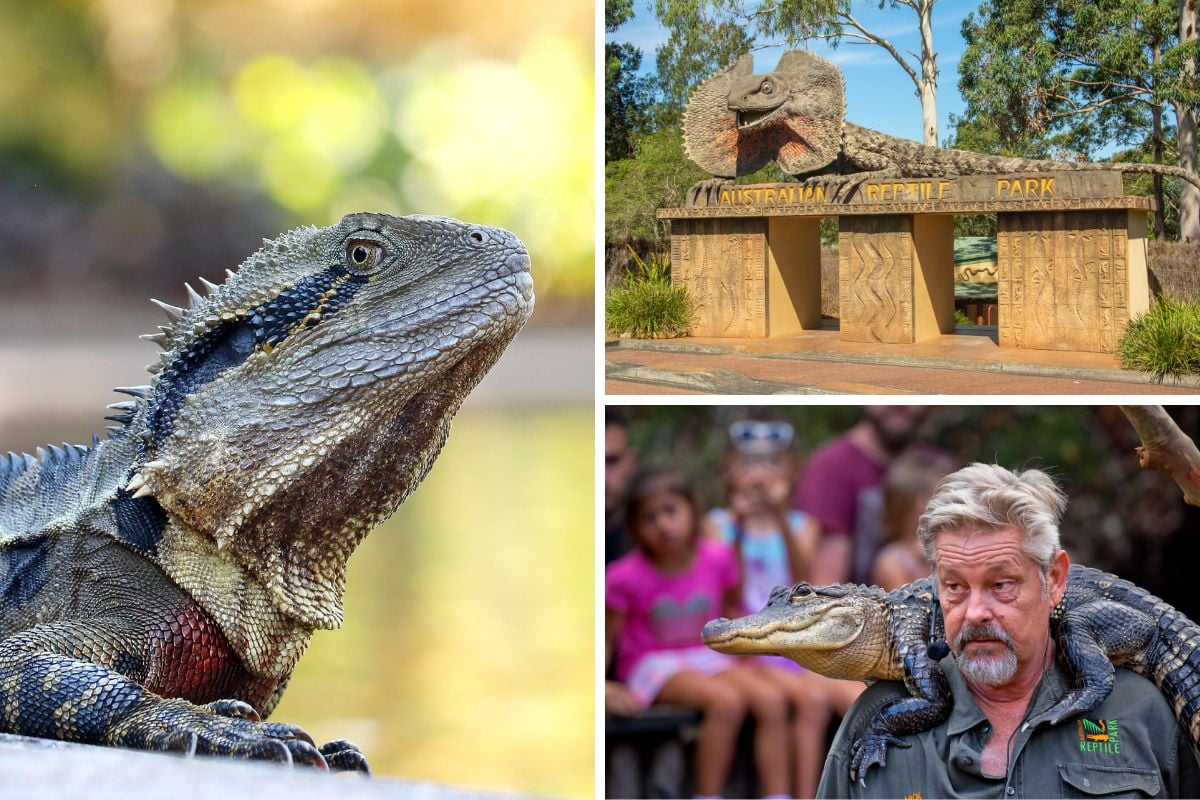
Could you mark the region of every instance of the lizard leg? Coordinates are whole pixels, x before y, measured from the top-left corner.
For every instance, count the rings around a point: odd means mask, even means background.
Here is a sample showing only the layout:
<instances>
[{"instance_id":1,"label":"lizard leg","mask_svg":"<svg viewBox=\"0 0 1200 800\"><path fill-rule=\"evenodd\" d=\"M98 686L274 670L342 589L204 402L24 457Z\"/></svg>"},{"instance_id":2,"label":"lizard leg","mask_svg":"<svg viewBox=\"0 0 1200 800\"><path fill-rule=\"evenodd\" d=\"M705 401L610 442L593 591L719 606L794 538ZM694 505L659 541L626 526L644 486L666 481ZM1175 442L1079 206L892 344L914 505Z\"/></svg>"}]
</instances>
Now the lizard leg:
<instances>
[{"instance_id":1,"label":"lizard leg","mask_svg":"<svg viewBox=\"0 0 1200 800\"><path fill-rule=\"evenodd\" d=\"M88 656L88 652L121 653L120 637L100 626L91 626L92 639L78 622L36 626L0 642L0 729L17 734L79 742L153 750L225 755L244 758L305 763L324 768L327 764L306 733L293 725L259 722L254 708L238 700L220 700L204 705L160 697L123 674Z\"/></svg>"}]
</instances>

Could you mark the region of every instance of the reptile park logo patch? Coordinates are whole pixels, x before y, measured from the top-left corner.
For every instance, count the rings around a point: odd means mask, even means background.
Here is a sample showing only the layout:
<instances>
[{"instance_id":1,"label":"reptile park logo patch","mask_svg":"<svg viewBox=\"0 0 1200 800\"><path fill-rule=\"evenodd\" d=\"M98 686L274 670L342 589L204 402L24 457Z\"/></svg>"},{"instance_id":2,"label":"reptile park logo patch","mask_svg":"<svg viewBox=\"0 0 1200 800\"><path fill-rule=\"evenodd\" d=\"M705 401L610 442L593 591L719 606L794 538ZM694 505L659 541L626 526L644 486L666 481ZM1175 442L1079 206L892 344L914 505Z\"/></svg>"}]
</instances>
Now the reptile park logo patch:
<instances>
[{"instance_id":1,"label":"reptile park logo patch","mask_svg":"<svg viewBox=\"0 0 1200 800\"><path fill-rule=\"evenodd\" d=\"M1080 743L1080 751L1119 754L1121 745L1119 728L1117 719L1090 719L1082 718L1077 721L1077 727Z\"/></svg>"}]
</instances>

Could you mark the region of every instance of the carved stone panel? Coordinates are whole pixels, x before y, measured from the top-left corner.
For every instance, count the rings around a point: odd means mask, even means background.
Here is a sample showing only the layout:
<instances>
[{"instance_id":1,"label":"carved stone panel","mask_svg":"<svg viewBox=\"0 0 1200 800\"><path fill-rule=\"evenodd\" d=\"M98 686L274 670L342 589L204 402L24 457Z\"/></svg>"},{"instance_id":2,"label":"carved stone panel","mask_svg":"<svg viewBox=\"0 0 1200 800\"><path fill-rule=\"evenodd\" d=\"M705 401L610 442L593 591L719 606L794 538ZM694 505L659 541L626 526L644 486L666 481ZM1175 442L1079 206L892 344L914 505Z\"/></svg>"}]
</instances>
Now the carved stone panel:
<instances>
[{"instance_id":1,"label":"carved stone panel","mask_svg":"<svg viewBox=\"0 0 1200 800\"><path fill-rule=\"evenodd\" d=\"M913 285L914 253L911 216L891 216L841 217L839 226L840 338L849 341L895 343L915 342Z\"/></svg>"},{"instance_id":2,"label":"carved stone panel","mask_svg":"<svg viewBox=\"0 0 1200 800\"><path fill-rule=\"evenodd\" d=\"M672 282L686 287L695 309L690 333L695 336L730 337L765 337L767 333L766 297L766 243L767 221L762 219L673 220L672 227Z\"/></svg>"},{"instance_id":3,"label":"carved stone panel","mask_svg":"<svg viewBox=\"0 0 1200 800\"><path fill-rule=\"evenodd\" d=\"M1137 296L1144 276L1130 275L1129 247L1144 248L1144 240L1136 232L1131 243L1130 213L1119 211L1084 211L1047 214L999 214L998 222L999 343L1003 346L1112 353L1130 316L1143 310L1140 298L1136 296L1131 310L1131 288ZM1134 267L1144 271L1144 260L1134 259Z\"/></svg>"}]
</instances>

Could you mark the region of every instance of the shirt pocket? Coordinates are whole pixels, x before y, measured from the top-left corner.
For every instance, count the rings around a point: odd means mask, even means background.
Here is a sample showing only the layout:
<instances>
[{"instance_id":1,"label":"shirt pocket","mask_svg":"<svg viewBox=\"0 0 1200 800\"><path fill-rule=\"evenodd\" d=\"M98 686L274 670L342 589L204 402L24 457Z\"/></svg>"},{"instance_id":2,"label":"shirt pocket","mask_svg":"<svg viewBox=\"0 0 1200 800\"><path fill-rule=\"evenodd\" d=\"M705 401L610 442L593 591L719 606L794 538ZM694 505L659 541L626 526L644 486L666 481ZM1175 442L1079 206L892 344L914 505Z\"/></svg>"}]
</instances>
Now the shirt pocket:
<instances>
[{"instance_id":1,"label":"shirt pocket","mask_svg":"<svg viewBox=\"0 0 1200 800\"><path fill-rule=\"evenodd\" d=\"M1062 797L1069 798L1104 797L1126 797L1135 798L1160 796L1162 783L1159 773L1153 770L1143 770L1127 767L1111 767L1077 763L1060 763L1058 767L1061 781Z\"/></svg>"}]
</instances>

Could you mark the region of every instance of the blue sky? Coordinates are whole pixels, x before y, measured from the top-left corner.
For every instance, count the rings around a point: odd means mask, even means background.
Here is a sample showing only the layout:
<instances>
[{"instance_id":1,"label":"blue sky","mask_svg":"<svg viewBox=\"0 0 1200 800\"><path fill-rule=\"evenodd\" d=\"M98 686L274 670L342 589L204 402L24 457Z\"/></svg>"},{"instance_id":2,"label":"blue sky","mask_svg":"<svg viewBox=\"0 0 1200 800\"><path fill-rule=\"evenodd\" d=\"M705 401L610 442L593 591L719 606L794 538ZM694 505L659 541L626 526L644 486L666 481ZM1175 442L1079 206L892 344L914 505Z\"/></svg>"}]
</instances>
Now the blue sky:
<instances>
[{"instance_id":1,"label":"blue sky","mask_svg":"<svg viewBox=\"0 0 1200 800\"><path fill-rule=\"evenodd\" d=\"M921 110L913 82L890 55L880 47L845 40L835 49L820 40L813 40L806 47L838 64L844 73L847 90L847 119L856 124L917 141L921 141ZM937 95L938 135L940 145L950 134L949 113L962 114L965 106L957 88L959 59L965 47L960 31L962 20L979 6L977 0L941 0L933 8L933 38L939 77ZM916 13L906 6L880 9L877 0L854 0L853 13L867 28L889 40L903 53L920 51ZM660 26L646 0L635 0L635 17L605 39L611 42L630 42L643 51L643 72L654 72L655 51L667 38L666 31ZM754 51L755 73L773 70L783 47L768 47Z\"/></svg>"}]
</instances>

